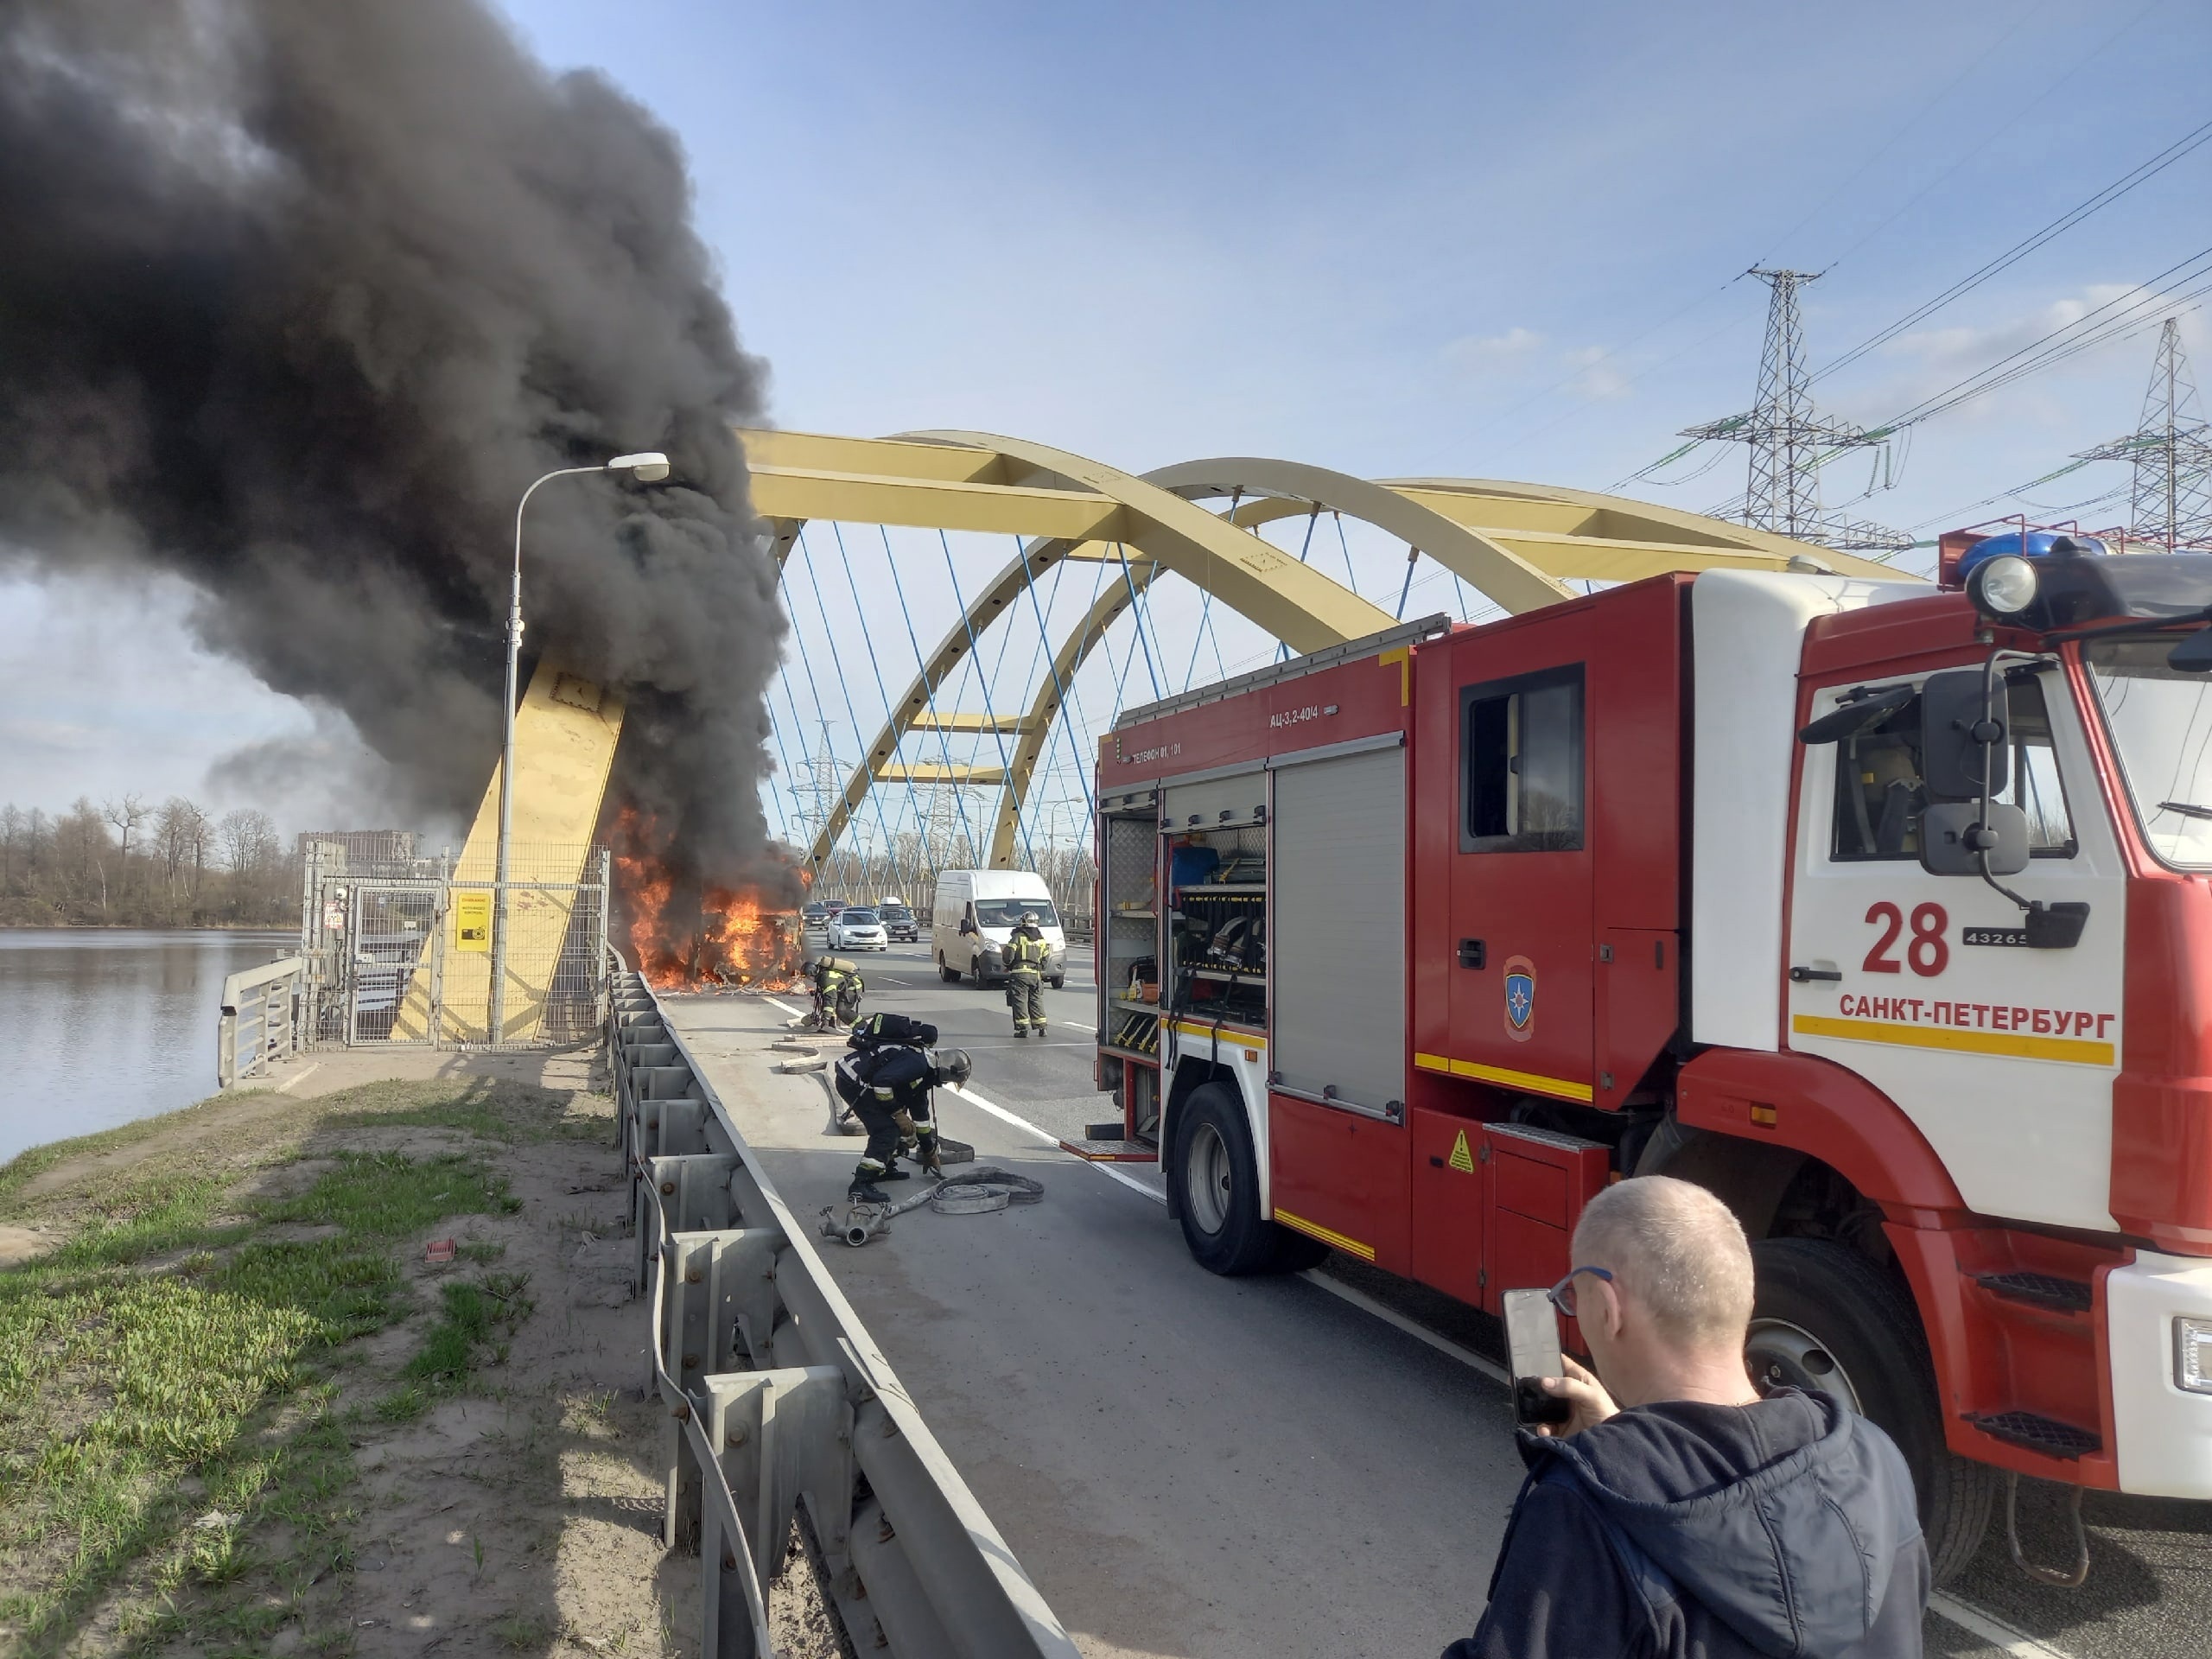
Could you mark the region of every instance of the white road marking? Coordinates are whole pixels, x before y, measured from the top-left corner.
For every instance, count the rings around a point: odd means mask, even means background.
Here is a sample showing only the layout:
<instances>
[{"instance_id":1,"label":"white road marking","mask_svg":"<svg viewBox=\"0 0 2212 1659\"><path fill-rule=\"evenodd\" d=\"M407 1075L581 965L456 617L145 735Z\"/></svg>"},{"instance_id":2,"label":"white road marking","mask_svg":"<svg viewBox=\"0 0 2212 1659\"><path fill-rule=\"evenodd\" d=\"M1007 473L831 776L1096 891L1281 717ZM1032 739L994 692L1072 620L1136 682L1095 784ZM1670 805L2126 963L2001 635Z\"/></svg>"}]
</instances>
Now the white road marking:
<instances>
[{"instance_id":1,"label":"white road marking","mask_svg":"<svg viewBox=\"0 0 2212 1659\"><path fill-rule=\"evenodd\" d=\"M803 1017L807 1011L794 1007L782 1002L772 996L764 995L762 1000L769 1005L794 1017Z\"/></svg>"},{"instance_id":2,"label":"white road marking","mask_svg":"<svg viewBox=\"0 0 2212 1659\"><path fill-rule=\"evenodd\" d=\"M964 1088L948 1084L946 1091L1058 1148L1061 1139ZM1102 1175L1164 1205L1166 1196L1109 1164L1084 1160L1077 1160Z\"/></svg>"},{"instance_id":3,"label":"white road marking","mask_svg":"<svg viewBox=\"0 0 2212 1659\"><path fill-rule=\"evenodd\" d=\"M275 1092L283 1093L288 1092L295 1086L321 1069L321 1062L313 1062L276 1086Z\"/></svg>"},{"instance_id":4,"label":"white road marking","mask_svg":"<svg viewBox=\"0 0 2212 1659\"><path fill-rule=\"evenodd\" d=\"M2065 1650L2012 1628L2010 1624L1945 1592L1935 1592L1929 1596L1929 1610L2014 1659L2071 1659Z\"/></svg>"},{"instance_id":5,"label":"white road marking","mask_svg":"<svg viewBox=\"0 0 2212 1659\"><path fill-rule=\"evenodd\" d=\"M1335 1280L1316 1269L1305 1270L1299 1276L1502 1384L1510 1385L1509 1373L1493 1362L1431 1331L1356 1288Z\"/></svg>"}]
</instances>

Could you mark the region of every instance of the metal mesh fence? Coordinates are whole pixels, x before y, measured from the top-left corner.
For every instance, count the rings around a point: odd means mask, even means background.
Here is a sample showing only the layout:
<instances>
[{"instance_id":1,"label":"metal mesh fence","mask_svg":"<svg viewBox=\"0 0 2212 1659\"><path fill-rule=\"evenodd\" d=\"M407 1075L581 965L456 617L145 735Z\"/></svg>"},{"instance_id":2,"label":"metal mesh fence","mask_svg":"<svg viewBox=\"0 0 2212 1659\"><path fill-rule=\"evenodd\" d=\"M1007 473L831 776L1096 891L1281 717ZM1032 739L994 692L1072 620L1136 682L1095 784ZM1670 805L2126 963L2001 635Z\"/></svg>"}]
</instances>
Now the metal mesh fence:
<instances>
[{"instance_id":1,"label":"metal mesh fence","mask_svg":"<svg viewBox=\"0 0 2212 1659\"><path fill-rule=\"evenodd\" d=\"M447 859L410 860L406 873L367 874L327 842L309 850L302 897L302 955L307 965L303 1023L308 1041L432 1046L554 1045L590 1039L605 1015L608 858L598 849L517 849L510 867L518 874L551 868L572 872L567 880L516 879L504 887ZM501 1031L492 1032L494 1002L499 1005ZM494 995L494 963L504 976Z\"/></svg>"}]
</instances>

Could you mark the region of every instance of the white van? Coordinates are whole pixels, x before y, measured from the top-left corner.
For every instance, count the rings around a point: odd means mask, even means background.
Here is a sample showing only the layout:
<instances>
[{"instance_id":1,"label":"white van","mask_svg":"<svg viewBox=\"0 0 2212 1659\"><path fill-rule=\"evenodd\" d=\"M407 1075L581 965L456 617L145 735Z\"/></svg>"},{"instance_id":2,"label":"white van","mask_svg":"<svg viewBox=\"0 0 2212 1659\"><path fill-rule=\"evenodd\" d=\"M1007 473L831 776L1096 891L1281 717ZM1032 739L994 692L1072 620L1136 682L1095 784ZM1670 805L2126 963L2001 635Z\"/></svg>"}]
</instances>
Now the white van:
<instances>
[{"instance_id":1,"label":"white van","mask_svg":"<svg viewBox=\"0 0 2212 1659\"><path fill-rule=\"evenodd\" d=\"M1024 911L1034 912L1050 952L1046 969L1046 982L1056 989L1065 984L1066 944L1061 922L1044 879L1032 872L979 869L943 871L938 875L932 909L932 947L942 977L950 983L968 975L979 985L1003 978L1004 946Z\"/></svg>"}]
</instances>

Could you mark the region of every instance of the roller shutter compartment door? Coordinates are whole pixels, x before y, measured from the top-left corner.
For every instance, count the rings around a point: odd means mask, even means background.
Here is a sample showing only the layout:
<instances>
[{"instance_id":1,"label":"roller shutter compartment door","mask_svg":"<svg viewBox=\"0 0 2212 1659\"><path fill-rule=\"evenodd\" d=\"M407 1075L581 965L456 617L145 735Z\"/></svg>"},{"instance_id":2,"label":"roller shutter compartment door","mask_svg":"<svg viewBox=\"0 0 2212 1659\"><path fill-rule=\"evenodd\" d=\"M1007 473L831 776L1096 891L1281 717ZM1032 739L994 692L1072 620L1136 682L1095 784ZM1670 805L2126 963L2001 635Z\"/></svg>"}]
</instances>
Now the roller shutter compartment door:
<instances>
[{"instance_id":1,"label":"roller shutter compartment door","mask_svg":"<svg viewBox=\"0 0 2212 1659\"><path fill-rule=\"evenodd\" d=\"M1378 1110L1405 1097L1405 766L1402 748L1390 748L1278 768L1274 777L1273 896L1268 953L1274 976L1273 1064L1287 1087L1317 1096L1330 1089L1347 1103Z\"/></svg>"},{"instance_id":2,"label":"roller shutter compartment door","mask_svg":"<svg viewBox=\"0 0 2212 1659\"><path fill-rule=\"evenodd\" d=\"M1258 770L1230 778L1211 779L1191 784L1177 785L1171 782L1165 792L1164 829L1175 833L1203 831L1224 823L1248 823L1255 820L1267 800L1265 772Z\"/></svg>"}]
</instances>

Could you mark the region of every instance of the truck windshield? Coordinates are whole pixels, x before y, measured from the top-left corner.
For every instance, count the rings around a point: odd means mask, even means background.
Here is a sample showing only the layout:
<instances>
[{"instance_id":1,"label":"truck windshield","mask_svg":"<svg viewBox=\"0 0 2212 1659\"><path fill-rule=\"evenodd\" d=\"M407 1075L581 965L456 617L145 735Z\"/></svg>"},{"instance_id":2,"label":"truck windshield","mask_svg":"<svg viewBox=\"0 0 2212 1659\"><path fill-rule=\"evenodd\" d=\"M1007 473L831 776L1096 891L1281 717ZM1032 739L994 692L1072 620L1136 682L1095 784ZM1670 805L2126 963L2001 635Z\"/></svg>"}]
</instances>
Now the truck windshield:
<instances>
[{"instance_id":1,"label":"truck windshield","mask_svg":"<svg viewBox=\"0 0 2212 1659\"><path fill-rule=\"evenodd\" d=\"M985 928L1009 928L1018 924L1024 912L1034 912L1040 927L1058 926L1058 919L1052 903L1045 899L978 899L974 903L978 924Z\"/></svg>"},{"instance_id":2,"label":"truck windshield","mask_svg":"<svg viewBox=\"0 0 2212 1659\"><path fill-rule=\"evenodd\" d=\"M2191 868L2212 868L2212 683L2204 675L2178 671L2166 665L2176 640L2169 636L2085 642L2083 652L2139 822L2152 852L2167 863Z\"/></svg>"}]
</instances>

